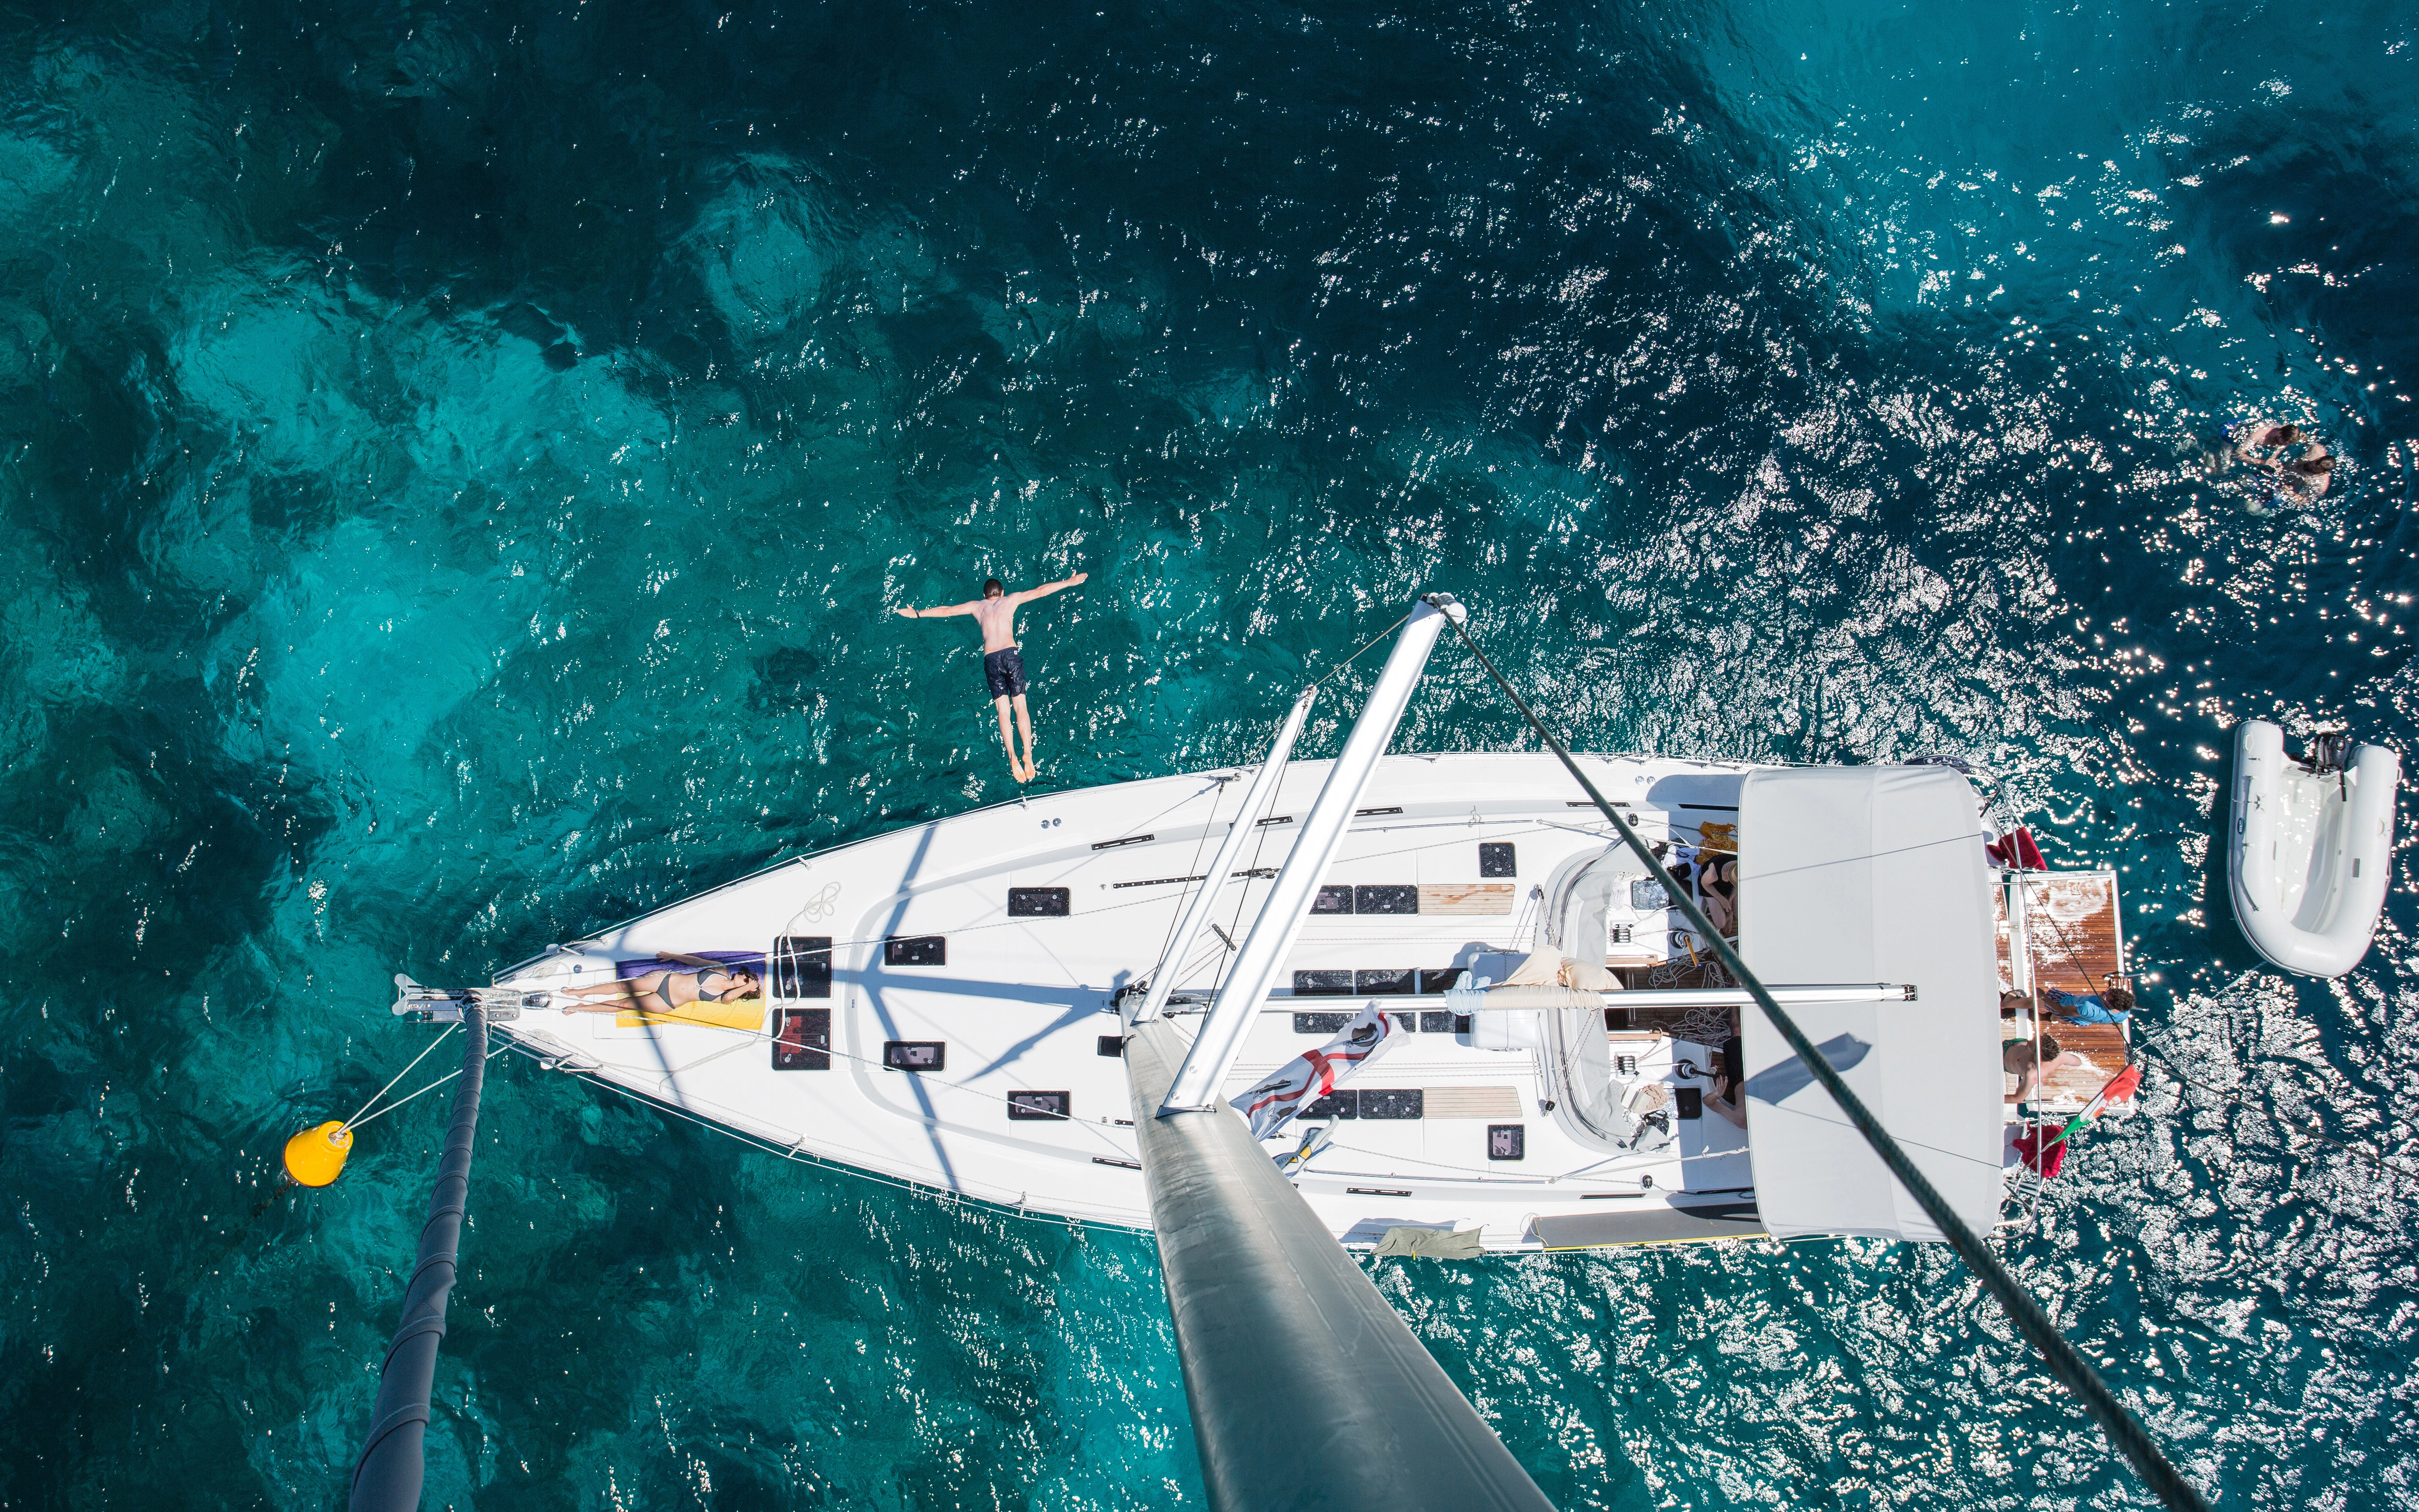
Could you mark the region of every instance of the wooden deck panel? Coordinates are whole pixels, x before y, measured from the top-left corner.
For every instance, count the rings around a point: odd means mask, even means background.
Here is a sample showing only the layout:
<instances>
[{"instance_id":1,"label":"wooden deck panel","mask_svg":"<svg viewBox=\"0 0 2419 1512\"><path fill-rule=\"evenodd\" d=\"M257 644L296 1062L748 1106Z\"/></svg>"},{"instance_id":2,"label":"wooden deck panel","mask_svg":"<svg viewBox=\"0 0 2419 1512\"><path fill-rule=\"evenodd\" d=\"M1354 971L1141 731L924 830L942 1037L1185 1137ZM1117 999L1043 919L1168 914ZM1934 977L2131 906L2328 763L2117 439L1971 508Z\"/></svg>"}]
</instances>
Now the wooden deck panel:
<instances>
[{"instance_id":1,"label":"wooden deck panel","mask_svg":"<svg viewBox=\"0 0 2419 1512\"><path fill-rule=\"evenodd\" d=\"M1419 912L1425 915L1508 915L1513 911L1515 889L1513 884L1419 884Z\"/></svg>"},{"instance_id":2,"label":"wooden deck panel","mask_svg":"<svg viewBox=\"0 0 2419 1512\"><path fill-rule=\"evenodd\" d=\"M2102 992L2107 975L2124 971L2117 879L2112 872L2017 873L2013 885L2025 888L2029 952L2035 984L2042 989L2084 994ZM2000 985L2004 991L2014 983L2006 888L1994 888L1995 922Z\"/></svg>"}]
</instances>

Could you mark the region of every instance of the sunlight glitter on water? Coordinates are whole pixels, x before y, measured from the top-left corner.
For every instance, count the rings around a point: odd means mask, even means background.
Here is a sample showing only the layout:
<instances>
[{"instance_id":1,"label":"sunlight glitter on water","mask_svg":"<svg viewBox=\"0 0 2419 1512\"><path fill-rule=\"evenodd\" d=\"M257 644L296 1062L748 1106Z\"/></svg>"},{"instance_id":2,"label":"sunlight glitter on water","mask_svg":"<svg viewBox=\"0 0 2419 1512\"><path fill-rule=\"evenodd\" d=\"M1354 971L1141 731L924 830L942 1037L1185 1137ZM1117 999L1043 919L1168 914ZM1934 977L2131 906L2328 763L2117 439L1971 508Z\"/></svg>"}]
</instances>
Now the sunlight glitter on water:
<instances>
[{"instance_id":1,"label":"sunlight glitter on water","mask_svg":"<svg viewBox=\"0 0 2419 1512\"><path fill-rule=\"evenodd\" d=\"M65 1505L182 1475L196 1500L324 1505L358 1442L441 1114L390 1119L340 1186L240 1227L294 1126L349 1109L417 1047L384 1012L387 974L459 978L798 850L1003 797L972 658L882 621L988 575L1094 574L1029 627L1047 780L1066 787L1220 764L1255 748L1289 695L1431 585L1459 592L1513 671L1589 746L1814 761L1967 755L2068 861L2121 866L2153 1041L2142 1114L2096 1135L2011 1256L2196 1475L2254 1505L2396 1502L2415 1453L2395 1406L2412 1371L2411 903L2400 888L2370 961L2333 988L2262 971L2208 886L2227 725L2251 714L2410 743L2410 48L2396 18L2322 7L2290 27L2206 8L2042 16L1855 6L1593 14L1160 11L1147 29L1069 12L279 11L239 6L27 20L0 55L0 662L6 669L9 1064L1 1500ZM431 1461L435 1502L1179 1505L1202 1495L1148 1242L1043 1228L781 1163L581 1085L514 1069L491 1093ZM1853 1242L1375 1270L1560 1505L2140 1502L2140 1491L1944 1256ZM2315 505L2272 507L2207 455L2225 424L2264 414L2310 426L2342 459ZM1466 669L1439 665L1405 744L1502 748L1518 733ZM1306 737L1332 751L1348 699Z\"/></svg>"}]
</instances>

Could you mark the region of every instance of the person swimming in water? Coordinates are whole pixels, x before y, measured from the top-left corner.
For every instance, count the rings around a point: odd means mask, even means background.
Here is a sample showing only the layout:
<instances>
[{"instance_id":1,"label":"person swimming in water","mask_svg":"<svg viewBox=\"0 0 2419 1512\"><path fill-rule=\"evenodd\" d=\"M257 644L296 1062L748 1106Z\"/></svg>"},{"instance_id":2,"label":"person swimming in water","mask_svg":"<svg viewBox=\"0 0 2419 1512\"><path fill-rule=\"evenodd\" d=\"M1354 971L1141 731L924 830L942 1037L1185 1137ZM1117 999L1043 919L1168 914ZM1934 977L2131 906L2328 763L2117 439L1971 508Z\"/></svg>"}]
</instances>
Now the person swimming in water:
<instances>
[{"instance_id":1,"label":"person swimming in water","mask_svg":"<svg viewBox=\"0 0 2419 1512\"><path fill-rule=\"evenodd\" d=\"M2301 457L2279 465L2276 471L2277 486L2273 501L2282 501L2288 496L2301 502L2311 502L2326 493L2336 460L2322 444L2313 442Z\"/></svg>"},{"instance_id":2,"label":"person swimming in water","mask_svg":"<svg viewBox=\"0 0 2419 1512\"><path fill-rule=\"evenodd\" d=\"M2260 418L2238 424L2228 429L2227 438L2230 447L2226 461L2241 460L2257 462L2266 460L2260 454L2294 446L2303 440L2303 432L2294 424L2280 424L2272 419Z\"/></svg>"},{"instance_id":3,"label":"person swimming in water","mask_svg":"<svg viewBox=\"0 0 2419 1512\"><path fill-rule=\"evenodd\" d=\"M1089 575L1079 571L1069 579L1046 583L1035 589L1008 593L998 579L986 579L982 598L955 605L926 609L901 608L896 611L903 617L917 618L972 615L983 632L984 676L997 714L1001 736L1016 781L1031 782L1038 774L1033 756L1034 739L1026 699L1027 683L1015 633L1015 612L1018 606L1084 583ZM1025 755L1020 763L1010 726L1011 703L1017 728L1023 735Z\"/></svg>"},{"instance_id":4,"label":"person swimming in water","mask_svg":"<svg viewBox=\"0 0 2419 1512\"><path fill-rule=\"evenodd\" d=\"M640 1011L664 1014L697 1002L715 1003L762 997L763 989L756 973L746 968L732 968L712 958L658 951L655 959L695 969L651 971L640 976L570 989L562 995L581 1001L564 1005L563 1011Z\"/></svg>"}]
</instances>

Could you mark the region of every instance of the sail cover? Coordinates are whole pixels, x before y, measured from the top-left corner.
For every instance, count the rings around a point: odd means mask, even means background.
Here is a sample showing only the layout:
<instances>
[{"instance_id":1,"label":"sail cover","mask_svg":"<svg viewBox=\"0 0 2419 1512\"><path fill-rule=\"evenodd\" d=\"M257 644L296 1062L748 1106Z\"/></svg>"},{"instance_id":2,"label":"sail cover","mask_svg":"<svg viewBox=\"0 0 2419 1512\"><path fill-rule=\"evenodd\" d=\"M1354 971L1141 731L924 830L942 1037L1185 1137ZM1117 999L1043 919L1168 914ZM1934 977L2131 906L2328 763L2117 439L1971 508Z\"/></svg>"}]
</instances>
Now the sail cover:
<instances>
[{"instance_id":1,"label":"sail cover","mask_svg":"<svg viewBox=\"0 0 2419 1512\"><path fill-rule=\"evenodd\" d=\"M1963 775L1939 766L1756 771L1742 782L1737 893L1741 957L1768 984L1913 983L1918 1001L1794 1007L1790 1013L1968 1226L1985 1233L1996 1220L2002 1190L2003 1112L1993 913L1975 795ZM1806 1071L1758 1007L1742 1009L1750 1155L1761 1218L1773 1236L1830 1233L1934 1241L1943 1237Z\"/></svg>"}]
</instances>

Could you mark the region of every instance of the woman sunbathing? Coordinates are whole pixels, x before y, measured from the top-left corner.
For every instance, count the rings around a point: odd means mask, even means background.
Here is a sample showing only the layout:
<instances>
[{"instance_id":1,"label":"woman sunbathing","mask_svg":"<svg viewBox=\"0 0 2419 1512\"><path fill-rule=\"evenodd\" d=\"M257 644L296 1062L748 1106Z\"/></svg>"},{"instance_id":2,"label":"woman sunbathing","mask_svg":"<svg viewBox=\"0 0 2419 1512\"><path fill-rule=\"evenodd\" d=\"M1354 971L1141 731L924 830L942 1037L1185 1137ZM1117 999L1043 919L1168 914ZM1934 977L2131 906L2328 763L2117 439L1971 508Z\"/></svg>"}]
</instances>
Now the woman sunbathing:
<instances>
[{"instance_id":1,"label":"woman sunbathing","mask_svg":"<svg viewBox=\"0 0 2419 1512\"><path fill-rule=\"evenodd\" d=\"M1701 883L1702 907L1717 932L1727 937L1735 937L1737 931L1735 888L1737 859L1734 856L1716 855L1704 860Z\"/></svg>"},{"instance_id":2,"label":"woman sunbathing","mask_svg":"<svg viewBox=\"0 0 2419 1512\"><path fill-rule=\"evenodd\" d=\"M640 1011L664 1014L696 1002L715 1003L762 997L762 984L755 972L743 968L733 969L712 958L659 951L655 959L696 968L690 971L664 970L647 972L638 977L571 989L562 995L581 1001L563 1004L563 1011Z\"/></svg>"}]
</instances>

